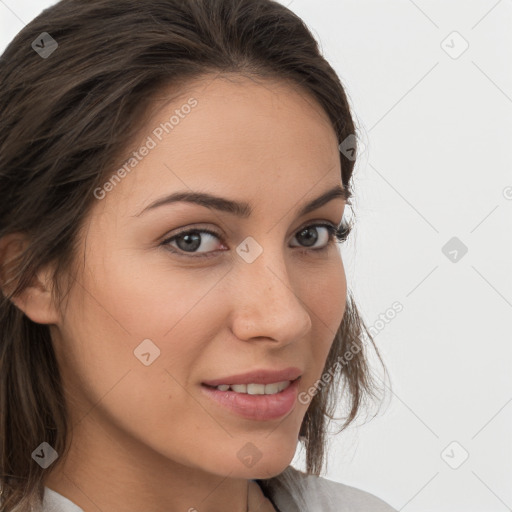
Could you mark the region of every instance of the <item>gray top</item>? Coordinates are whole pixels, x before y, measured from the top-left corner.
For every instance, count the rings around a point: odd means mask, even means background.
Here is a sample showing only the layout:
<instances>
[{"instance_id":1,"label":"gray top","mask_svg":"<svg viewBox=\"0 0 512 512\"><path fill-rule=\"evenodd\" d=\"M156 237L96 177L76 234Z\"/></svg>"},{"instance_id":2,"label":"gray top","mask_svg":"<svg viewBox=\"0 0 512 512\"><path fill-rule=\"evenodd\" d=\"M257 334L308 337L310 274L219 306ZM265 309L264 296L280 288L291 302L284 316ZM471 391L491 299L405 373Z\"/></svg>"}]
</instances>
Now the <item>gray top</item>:
<instances>
[{"instance_id":1,"label":"gray top","mask_svg":"<svg viewBox=\"0 0 512 512\"><path fill-rule=\"evenodd\" d=\"M273 478L264 481L268 485L264 492L279 512L396 512L398 511L376 496L363 490L324 478L306 474L289 465L284 472ZM45 486L42 512L85 512L81 508L62 495Z\"/></svg>"}]
</instances>

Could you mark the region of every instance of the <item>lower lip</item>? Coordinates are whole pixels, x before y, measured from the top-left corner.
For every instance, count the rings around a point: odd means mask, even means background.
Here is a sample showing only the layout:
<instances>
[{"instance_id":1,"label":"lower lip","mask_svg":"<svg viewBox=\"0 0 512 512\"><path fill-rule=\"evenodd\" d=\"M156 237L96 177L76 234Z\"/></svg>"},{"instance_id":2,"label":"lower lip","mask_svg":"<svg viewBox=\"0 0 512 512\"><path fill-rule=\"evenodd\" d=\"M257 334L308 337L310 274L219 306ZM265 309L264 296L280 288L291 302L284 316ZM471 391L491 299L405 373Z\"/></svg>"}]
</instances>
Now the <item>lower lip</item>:
<instances>
[{"instance_id":1,"label":"lower lip","mask_svg":"<svg viewBox=\"0 0 512 512\"><path fill-rule=\"evenodd\" d=\"M202 392L214 400L219 404L247 419L264 421L277 419L282 417L292 410L297 400L299 378L294 381L284 390L278 393L270 395L253 395L231 391L223 391L203 385L201 385Z\"/></svg>"}]
</instances>

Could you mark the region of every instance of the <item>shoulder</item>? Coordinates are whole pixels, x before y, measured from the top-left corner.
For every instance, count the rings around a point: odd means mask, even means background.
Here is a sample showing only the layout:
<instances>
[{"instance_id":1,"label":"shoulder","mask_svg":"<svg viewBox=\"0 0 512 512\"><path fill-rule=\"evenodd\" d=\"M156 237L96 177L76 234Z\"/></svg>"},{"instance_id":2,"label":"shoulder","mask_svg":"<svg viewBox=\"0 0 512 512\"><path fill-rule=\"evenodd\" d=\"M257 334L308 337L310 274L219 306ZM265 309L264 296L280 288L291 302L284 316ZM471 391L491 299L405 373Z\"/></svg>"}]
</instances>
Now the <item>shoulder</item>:
<instances>
[{"instance_id":1,"label":"shoulder","mask_svg":"<svg viewBox=\"0 0 512 512\"><path fill-rule=\"evenodd\" d=\"M41 512L84 512L82 508L78 507L77 505L67 498L59 493L45 486Z\"/></svg>"},{"instance_id":2,"label":"shoulder","mask_svg":"<svg viewBox=\"0 0 512 512\"><path fill-rule=\"evenodd\" d=\"M272 479L273 497L281 512L286 512L296 510L317 510L337 512L341 509L345 512L398 512L386 502L373 494L357 488L314 475L310 475L289 466L284 472Z\"/></svg>"},{"instance_id":3,"label":"shoulder","mask_svg":"<svg viewBox=\"0 0 512 512\"><path fill-rule=\"evenodd\" d=\"M323 494L331 497L334 505L342 505L345 512L398 512L386 502L380 498L373 494L358 488L330 480L326 478L303 474L311 491Z\"/></svg>"}]
</instances>

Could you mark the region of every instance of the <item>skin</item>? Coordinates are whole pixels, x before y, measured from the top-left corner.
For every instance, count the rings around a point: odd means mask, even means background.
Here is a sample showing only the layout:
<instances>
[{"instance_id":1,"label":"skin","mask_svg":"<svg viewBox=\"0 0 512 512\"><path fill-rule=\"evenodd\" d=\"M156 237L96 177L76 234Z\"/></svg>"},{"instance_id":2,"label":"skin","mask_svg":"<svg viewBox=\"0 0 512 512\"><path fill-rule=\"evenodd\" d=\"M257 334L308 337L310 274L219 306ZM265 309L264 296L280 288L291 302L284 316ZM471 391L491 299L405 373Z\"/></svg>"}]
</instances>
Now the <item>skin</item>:
<instances>
[{"instance_id":1,"label":"skin","mask_svg":"<svg viewBox=\"0 0 512 512\"><path fill-rule=\"evenodd\" d=\"M209 77L192 83L183 94L157 111L140 133L140 144L192 96L199 103L104 199L96 201L81 232L78 278L60 307L52 306L50 273L41 270L37 282L15 301L32 320L49 325L67 396L73 435L70 454L48 474L45 485L70 499L86 512L194 511L205 512L245 511L248 491L251 511L275 510L252 479L272 477L285 470L295 455L300 427L308 406L298 402L286 417L270 421L247 420L219 406L201 393L200 382L263 367L278 369L297 365L303 372L298 392L307 391L321 376L331 344L346 309L346 279L341 254L334 242L323 252L300 253L309 246L297 233L318 221L340 224L346 202L341 197L300 218L296 214L300 207L337 184L342 187L338 140L326 114L314 100L290 84L268 79L260 83L238 75L230 77ZM250 203L254 211L249 219L183 202L163 206L137 216L151 202L170 193L192 189ZM214 258L195 258L175 241L170 245L184 256L175 255L159 243L183 228L209 228L220 233L219 239L203 233L196 253L215 252ZM236 247L249 235L263 248L263 253L250 265L236 254ZM145 338L159 347L161 355L145 367L133 352ZM245 467L236 454L249 441L263 454L253 467ZM316 249L327 244L327 230L319 227Z\"/></svg>"}]
</instances>

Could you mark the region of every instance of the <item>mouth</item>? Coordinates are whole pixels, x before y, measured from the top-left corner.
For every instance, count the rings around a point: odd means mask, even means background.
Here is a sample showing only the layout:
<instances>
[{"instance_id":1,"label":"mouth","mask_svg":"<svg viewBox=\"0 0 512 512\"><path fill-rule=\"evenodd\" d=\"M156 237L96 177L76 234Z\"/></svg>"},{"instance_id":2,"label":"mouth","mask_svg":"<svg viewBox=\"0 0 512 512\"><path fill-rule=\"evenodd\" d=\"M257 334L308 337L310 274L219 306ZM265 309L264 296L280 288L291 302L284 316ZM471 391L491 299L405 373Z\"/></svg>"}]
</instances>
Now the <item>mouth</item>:
<instances>
[{"instance_id":1,"label":"mouth","mask_svg":"<svg viewBox=\"0 0 512 512\"><path fill-rule=\"evenodd\" d=\"M295 379L265 384L259 383L237 384L227 385L229 384L222 384L217 386L213 386L203 383L202 385L208 388L224 392L231 391L237 393L253 395L274 395L282 392L301 378L300 376Z\"/></svg>"},{"instance_id":2,"label":"mouth","mask_svg":"<svg viewBox=\"0 0 512 512\"><path fill-rule=\"evenodd\" d=\"M247 419L258 421L267 421L279 419L288 414L294 409L297 399L299 383L301 376L291 380L263 383L221 384L215 386L201 383L201 392L223 409Z\"/></svg>"}]
</instances>

